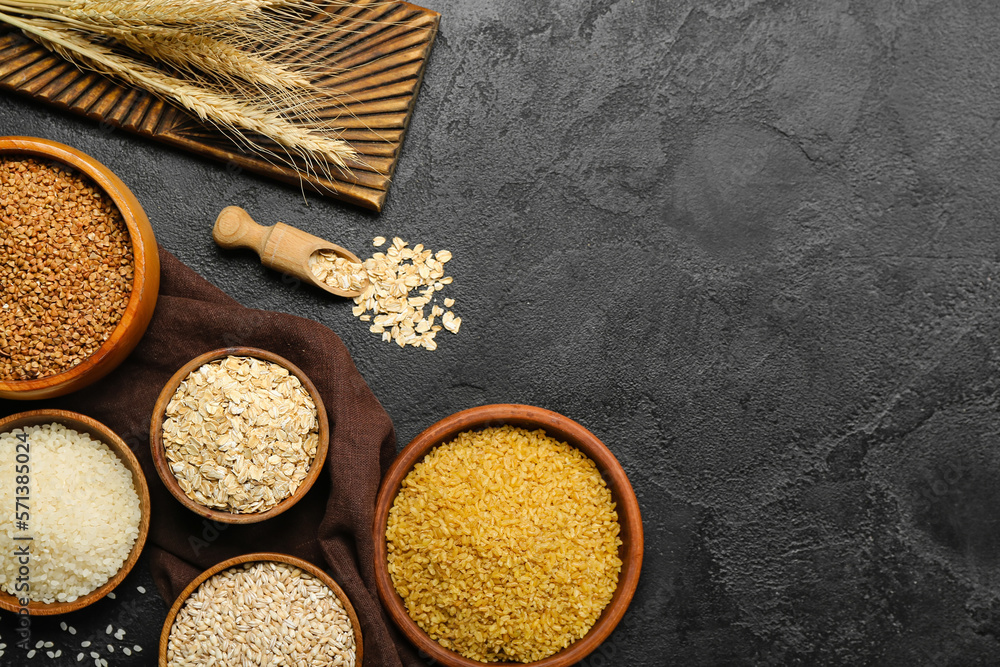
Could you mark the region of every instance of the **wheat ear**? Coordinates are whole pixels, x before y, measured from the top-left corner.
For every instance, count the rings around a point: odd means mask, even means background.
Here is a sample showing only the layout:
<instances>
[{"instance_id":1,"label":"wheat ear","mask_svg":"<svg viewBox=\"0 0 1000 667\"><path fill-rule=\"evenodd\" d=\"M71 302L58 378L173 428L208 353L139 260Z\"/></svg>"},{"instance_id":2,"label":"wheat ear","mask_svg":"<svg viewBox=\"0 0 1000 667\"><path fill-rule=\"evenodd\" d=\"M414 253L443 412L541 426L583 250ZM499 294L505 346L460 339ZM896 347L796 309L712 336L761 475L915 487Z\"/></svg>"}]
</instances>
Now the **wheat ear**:
<instances>
[{"instance_id":1,"label":"wheat ear","mask_svg":"<svg viewBox=\"0 0 1000 667\"><path fill-rule=\"evenodd\" d=\"M231 97L198 87L164 73L139 61L122 56L100 45L95 44L70 33L0 13L0 20L20 29L52 50L78 65L138 86L158 96L173 100L200 118L236 135L239 140L252 147L260 148L245 132L256 133L273 141L289 152L302 158L310 167L320 158L325 162L347 169L347 161L357 159L357 154L347 142L320 134L291 123L279 114L264 110Z\"/></svg>"},{"instance_id":2,"label":"wheat ear","mask_svg":"<svg viewBox=\"0 0 1000 667\"><path fill-rule=\"evenodd\" d=\"M301 74L282 65L244 51L228 43L202 35L170 30L150 33L121 31L113 31L109 33L127 47L147 55L152 59L172 65L184 71L193 73L192 67L218 81L231 82L234 75L247 82L280 90L290 87L313 88L312 84Z\"/></svg>"},{"instance_id":3,"label":"wheat ear","mask_svg":"<svg viewBox=\"0 0 1000 667\"><path fill-rule=\"evenodd\" d=\"M187 24L200 25L211 23L231 22L243 19L267 4L261 0L200 0L196 3L183 0L70 0L60 12L65 16L97 25L121 28L125 26L141 27L169 24L183 25Z\"/></svg>"}]
</instances>

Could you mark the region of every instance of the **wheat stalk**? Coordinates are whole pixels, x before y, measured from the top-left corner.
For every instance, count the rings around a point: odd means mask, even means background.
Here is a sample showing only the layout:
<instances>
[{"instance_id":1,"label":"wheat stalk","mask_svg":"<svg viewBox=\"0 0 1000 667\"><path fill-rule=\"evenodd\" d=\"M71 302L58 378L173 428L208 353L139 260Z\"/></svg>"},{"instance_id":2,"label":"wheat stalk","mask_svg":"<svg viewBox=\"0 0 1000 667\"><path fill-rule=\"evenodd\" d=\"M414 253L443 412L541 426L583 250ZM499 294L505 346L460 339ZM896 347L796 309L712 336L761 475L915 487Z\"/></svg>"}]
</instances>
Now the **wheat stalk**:
<instances>
[{"instance_id":1,"label":"wheat stalk","mask_svg":"<svg viewBox=\"0 0 1000 667\"><path fill-rule=\"evenodd\" d=\"M81 68L92 70L138 87L178 105L227 134L240 145L271 161L277 160L305 173L319 172L330 179L333 166L348 171L348 164L363 165L357 152L340 137L334 110L344 112L350 97L316 85L340 70L317 69L302 60L302 53L310 51L315 35L305 19L344 7L370 8L384 4L383 0L324 0L322 6L313 0L0 0L0 22L6 22ZM349 33L356 25L367 23L362 10L347 21L340 31Z\"/></svg>"},{"instance_id":2,"label":"wheat stalk","mask_svg":"<svg viewBox=\"0 0 1000 667\"><path fill-rule=\"evenodd\" d=\"M293 86L305 89L314 88L309 80L301 74L279 63L273 62L242 50L230 44L208 36L171 30L154 32L116 31L111 33L116 39L127 47L193 75L198 75L198 71L224 83L232 83L235 76L247 82L280 90Z\"/></svg>"},{"instance_id":3,"label":"wheat stalk","mask_svg":"<svg viewBox=\"0 0 1000 667\"><path fill-rule=\"evenodd\" d=\"M268 109L266 105L248 103L236 97L197 85L165 73L138 60L117 53L104 45L98 44L46 22L26 20L0 12L0 20L18 28L50 49L78 65L138 86L158 96L173 100L199 117L234 136L237 140L254 149L262 148L247 132L266 137L305 162L307 170L317 166L329 176L325 163L347 169L347 161L357 159L356 151L345 141L332 138L323 132L334 129L325 123L313 122L305 126L291 122L280 113ZM8 1L2 0L0 8Z\"/></svg>"},{"instance_id":4,"label":"wheat stalk","mask_svg":"<svg viewBox=\"0 0 1000 667\"><path fill-rule=\"evenodd\" d=\"M59 12L67 17L109 27L118 28L128 25L139 27L162 24L203 24L238 21L269 4L261 0L200 0L193 2L182 0L132 0L128 2L83 0L46 0L50 2L66 2Z\"/></svg>"}]
</instances>

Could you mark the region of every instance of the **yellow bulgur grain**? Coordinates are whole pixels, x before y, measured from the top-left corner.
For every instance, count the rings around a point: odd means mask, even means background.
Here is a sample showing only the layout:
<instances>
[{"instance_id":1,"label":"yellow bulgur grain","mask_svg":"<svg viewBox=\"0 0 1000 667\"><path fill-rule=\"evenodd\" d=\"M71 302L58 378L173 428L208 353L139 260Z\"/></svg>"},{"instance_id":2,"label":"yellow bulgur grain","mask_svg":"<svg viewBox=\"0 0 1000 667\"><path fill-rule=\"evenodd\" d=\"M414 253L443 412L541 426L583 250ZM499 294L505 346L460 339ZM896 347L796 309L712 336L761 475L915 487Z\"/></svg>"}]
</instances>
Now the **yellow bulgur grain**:
<instances>
[{"instance_id":1,"label":"yellow bulgur grain","mask_svg":"<svg viewBox=\"0 0 1000 667\"><path fill-rule=\"evenodd\" d=\"M390 512L386 531L389 573L412 619L439 644L473 660L529 662L546 658L586 635L614 594L622 564L618 554L620 528L611 494L594 463L577 449L549 437L543 432L504 426L460 433L453 441L436 447L405 477Z\"/></svg>"}]
</instances>

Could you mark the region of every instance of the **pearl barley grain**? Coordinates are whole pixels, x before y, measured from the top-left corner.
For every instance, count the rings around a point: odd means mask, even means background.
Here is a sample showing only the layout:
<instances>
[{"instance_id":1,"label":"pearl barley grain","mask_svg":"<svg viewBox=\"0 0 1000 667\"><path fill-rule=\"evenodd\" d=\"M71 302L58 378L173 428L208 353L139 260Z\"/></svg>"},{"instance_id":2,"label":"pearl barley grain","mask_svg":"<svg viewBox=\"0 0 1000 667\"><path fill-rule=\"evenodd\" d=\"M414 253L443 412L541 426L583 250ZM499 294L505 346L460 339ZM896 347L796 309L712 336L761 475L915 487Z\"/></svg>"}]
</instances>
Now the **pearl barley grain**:
<instances>
[{"instance_id":1,"label":"pearl barley grain","mask_svg":"<svg viewBox=\"0 0 1000 667\"><path fill-rule=\"evenodd\" d=\"M259 562L235 566L211 577L195 590L180 609L170 630L167 647L167 667L199 667L211 663L229 665L260 664L260 655L267 655L272 665L309 665L313 667L355 667L356 652L353 628L344 606L333 591L317 578L291 565L273 562ZM257 623L242 625L247 617L259 619Z\"/></svg>"}]
</instances>

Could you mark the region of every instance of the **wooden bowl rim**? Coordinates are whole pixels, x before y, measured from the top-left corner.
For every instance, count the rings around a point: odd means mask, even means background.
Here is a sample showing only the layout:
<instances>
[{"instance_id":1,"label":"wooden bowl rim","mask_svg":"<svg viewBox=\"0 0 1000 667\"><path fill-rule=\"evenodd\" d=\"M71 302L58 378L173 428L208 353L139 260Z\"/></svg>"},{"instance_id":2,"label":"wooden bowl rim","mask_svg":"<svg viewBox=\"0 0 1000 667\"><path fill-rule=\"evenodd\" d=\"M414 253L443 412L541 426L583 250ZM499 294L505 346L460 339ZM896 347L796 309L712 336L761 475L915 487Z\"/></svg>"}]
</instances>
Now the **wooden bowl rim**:
<instances>
[{"instance_id":1,"label":"wooden bowl rim","mask_svg":"<svg viewBox=\"0 0 1000 667\"><path fill-rule=\"evenodd\" d=\"M400 453L389 468L377 496L373 532L376 585L384 606L395 623L418 648L447 667L482 667L486 665L517 665L535 667L567 667L584 659L608 637L623 617L636 590L641 570L644 542L639 504L625 472L615 456L599 438L576 421L553 411L534 406L515 404L491 404L463 410L438 421L416 436ZM395 590L388 571L385 533L390 509L402 482L413 466L435 447L452 439L459 433L503 424L546 430L547 434L580 450L594 461L612 492L623 534L629 535L629 543L620 546L620 557L623 563L614 595L594 625L583 638L545 659L529 663L485 663L469 659L442 646L428 635L409 617L402 600Z\"/></svg>"},{"instance_id":2,"label":"wooden bowl rim","mask_svg":"<svg viewBox=\"0 0 1000 667\"><path fill-rule=\"evenodd\" d=\"M348 596L331 576L314 564L294 556L273 552L258 552L229 558L207 569L190 582L178 596L169 610L161 632L159 647L159 665L163 667L167 666L167 651L170 631L177 615L183 605L194 591L205 581L219 572L244 563L273 561L285 563L301 569L316 577L333 590L344 607L350 620L354 632L356 649L356 667L361 667L363 660L363 638L359 621L354 608Z\"/></svg>"},{"instance_id":3,"label":"wooden bowl rim","mask_svg":"<svg viewBox=\"0 0 1000 667\"><path fill-rule=\"evenodd\" d=\"M157 473L171 494L188 509L203 517L224 523L245 524L260 522L279 515L292 507L309 491L318 478L325 465L329 441L329 421L322 398L316 386L300 368L287 359L270 351L251 347L236 346L216 349L199 355L180 368L167 382L158 397L153 410L150 427L150 448ZM279 364L294 374L309 392L317 408L319 427L319 436L316 455L307 475L295 493L264 512L239 514L210 508L194 501L184 493L168 464L162 439L162 426L166 407L183 379L203 364L230 356L242 356L251 357Z\"/></svg>"},{"instance_id":4,"label":"wooden bowl rim","mask_svg":"<svg viewBox=\"0 0 1000 667\"><path fill-rule=\"evenodd\" d=\"M128 230L133 252L133 281L125 311L107 340L91 355L74 366L59 373L29 380L0 380L0 392L35 392L70 383L90 373L94 373L104 359L110 355L140 315L139 301L144 297L145 287L152 279L153 266L158 273L159 261L147 255L142 228L153 238L152 229L144 210L134 195L111 170L93 157L65 144L42 138L14 136L0 137L0 155L21 155L41 158L59 162L84 175L111 199L121 214ZM154 305L158 294L155 290L147 297ZM158 286L158 274L155 279ZM152 253L156 252L155 244Z\"/></svg>"},{"instance_id":5,"label":"wooden bowl rim","mask_svg":"<svg viewBox=\"0 0 1000 667\"><path fill-rule=\"evenodd\" d=\"M133 482L140 502L140 515L139 533L128 557L116 573L104 584L93 591L71 602L42 603L30 601L27 608L29 615L38 616L56 615L76 611L97 601L113 590L129 573L139 558L148 536L151 512L149 488L138 459L124 441L105 424L85 415L70 411L54 409L40 409L12 414L0 420L0 434L17 428L53 422L59 422L75 430L89 434L108 446L132 473ZM0 608L17 613L21 608L16 597L0 590Z\"/></svg>"}]
</instances>

